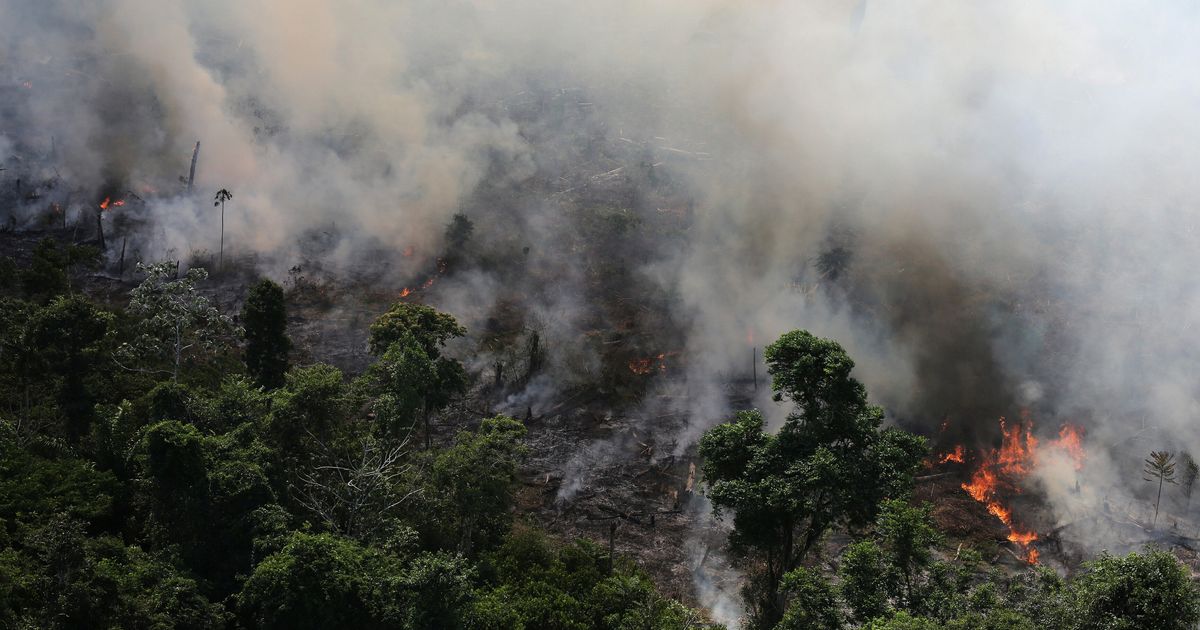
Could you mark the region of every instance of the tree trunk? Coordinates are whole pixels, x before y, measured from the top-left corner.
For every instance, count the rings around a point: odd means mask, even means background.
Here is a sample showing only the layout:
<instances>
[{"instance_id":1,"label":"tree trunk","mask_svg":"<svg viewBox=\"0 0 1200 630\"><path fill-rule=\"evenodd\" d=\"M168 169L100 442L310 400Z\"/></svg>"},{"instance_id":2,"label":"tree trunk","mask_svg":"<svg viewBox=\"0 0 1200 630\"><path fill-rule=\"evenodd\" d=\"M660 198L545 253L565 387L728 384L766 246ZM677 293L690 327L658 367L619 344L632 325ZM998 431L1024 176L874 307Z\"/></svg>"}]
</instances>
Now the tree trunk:
<instances>
[{"instance_id":1,"label":"tree trunk","mask_svg":"<svg viewBox=\"0 0 1200 630\"><path fill-rule=\"evenodd\" d=\"M98 246L101 251L106 249L104 233L102 220L103 216L103 210L97 208L96 219L98 239Z\"/></svg>"},{"instance_id":2,"label":"tree trunk","mask_svg":"<svg viewBox=\"0 0 1200 630\"><path fill-rule=\"evenodd\" d=\"M219 270L223 269L223 251L224 229L224 216L225 202L221 201L221 224L220 243L218 267Z\"/></svg>"},{"instance_id":3,"label":"tree trunk","mask_svg":"<svg viewBox=\"0 0 1200 630\"><path fill-rule=\"evenodd\" d=\"M180 365L181 361L182 343L181 325L177 323L176 328L176 335L174 351L175 356L172 377L173 382L177 382Z\"/></svg>"},{"instance_id":4,"label":"tree trunk","mask_svg":"<svg viewBox=\"0 0 1200 630\"><path fill-rule=\"evenodd\" d=\"M1156 527L1157 518L1159 514L1159 507L1161 499L1161 494L1163 483L1163 477L1164 476L1160 475L1160 482L1156 499L1154 519L1153 518L1152 528Z\"/></svg>"},{"instance_id":5,"label":"tree trunk","mask_svg":"<svg viewBox=\"0 0 1200 630\"><path fill-rule=\"evenodd\" d=\"M193 153L187 185L187 191L190 195L193 189L194 180L199 151L201 142L197 141Z\"/></svg>"}]
</instances>

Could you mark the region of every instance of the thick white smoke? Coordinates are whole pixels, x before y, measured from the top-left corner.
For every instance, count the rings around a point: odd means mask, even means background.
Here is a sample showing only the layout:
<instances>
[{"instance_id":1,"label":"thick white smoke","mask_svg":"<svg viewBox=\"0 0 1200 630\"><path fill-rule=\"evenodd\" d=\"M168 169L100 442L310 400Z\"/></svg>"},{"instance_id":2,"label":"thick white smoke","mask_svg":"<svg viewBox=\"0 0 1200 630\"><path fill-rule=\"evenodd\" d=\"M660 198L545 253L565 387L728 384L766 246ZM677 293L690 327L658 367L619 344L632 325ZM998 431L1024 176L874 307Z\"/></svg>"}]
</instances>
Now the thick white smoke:
<instances>
[{"instance_id":1,"label":"thick white smoke","mask_svg":"<svg viewBox=\"0 0 1200 630\"><path fill-rule=\"evenodd\" d=\"M286 269L302 234L335 228L334 262L353 260L367 245L430 255L445 223L481 183L558 176L571 163L530 137L567 131L513 115L527 90L584 89L609 137L635 140L668 162L689 184L696 208L686 251L638 270L686 306L690 426L680 437L681 451L728 410L716 383L748 364L749 350L796 326L836 338L850 350L871 393L901 421L932 427L946 419L968 437L988 436L997 417L1027 403L1048 429L1067 419L1087 426L1093 446L1124 444L1145 425L1161 429L1162 449L1197 451L1199 294L1197 290L1200 107L1200 10L1186 2L1089 1L970 3L821 0L810 2L707 0L608 1L176 0L0 0L0 122L15 154L53 156L62 178L88 193L113 185L177 185L200 140L199 199L159 194L149 248L179 251L214 247L210 191L227 186L237 195L227 220L235 247L261 252L271 273ZM581 297L566 288L550 303L529 305L551 329L572 327ZM469 289L447 291L447 307L466 309L488 301L499 281L474 279ZM546 208L529 208L528 234L557 239ZM1101 496L1138 474L1112 470L1095 478Z\"/></svg>"}]
</instances>

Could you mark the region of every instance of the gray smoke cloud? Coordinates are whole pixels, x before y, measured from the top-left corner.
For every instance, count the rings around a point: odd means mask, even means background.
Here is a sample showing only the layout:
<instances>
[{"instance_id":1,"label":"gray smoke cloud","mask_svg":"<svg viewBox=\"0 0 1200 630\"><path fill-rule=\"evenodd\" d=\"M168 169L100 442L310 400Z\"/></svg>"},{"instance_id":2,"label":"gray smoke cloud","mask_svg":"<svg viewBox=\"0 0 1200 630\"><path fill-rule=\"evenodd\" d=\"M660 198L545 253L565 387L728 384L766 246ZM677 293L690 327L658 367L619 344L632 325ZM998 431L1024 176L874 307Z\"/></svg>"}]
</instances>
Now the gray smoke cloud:
<instances>
[{"instance_id":1,"label":"gray smoke cloud","mask_svg":"<svg viewBox=\"0 0 1200 630\"><path fill-rule=\"evenodd\" d=\"M380 253L416 248L412 258L394 257L402 274L429 267L449 217L466 206L498 252L562 268L559 287L539 287L519 278L467 276L448 280L441 306L457 313L481 313L518 293L531 315L525 325L546 335L553 371L585 380L602 369L581 331L601 321L586 287L591 270L577 259L561 204L520 190L597 190L608 177L630 177L639 159L673 176L689 203L687 232L645 256L628 243L612 245L624 274L667 297L680 333L656 349L685 356L679 407L692 421L674 437L680 454L730 410L723 384L748 370L750 350L797 326L841 341L858 363L857 374L895 422L932 431L946 421L952 440L991 445L998 417L1026 408L1050 434L1065 420L1085 425L1094 455L1079 497L1136 492L1137 472L1123 470L1146 449L1200 450L1197 430L1197 194L1200 141L1197 9L1188 3L1062 2L963 3L824 0L802 3L724 0L496 1L169 0L0 0L0 145L10 164L4 179L63 183L49 196L81 213L109 188L126 187L147 197L145 254L215 248L215 218L206 195L223 186L236 192L227 228L236 249L258 253L265 272L282 277L307 235L324 230L337 236L323 253L330 268L351 269ZM547 400L562 388L542 377L508 401L514 408ZM180 183L196 141L202 141L197 199L183 195ZM623 163L590 143L598 137L634 156ZM761 388L755 401L777 421L784 415ZM36 206L21 202L16 221L31 223Z\"/></svg>"}]
</instances>

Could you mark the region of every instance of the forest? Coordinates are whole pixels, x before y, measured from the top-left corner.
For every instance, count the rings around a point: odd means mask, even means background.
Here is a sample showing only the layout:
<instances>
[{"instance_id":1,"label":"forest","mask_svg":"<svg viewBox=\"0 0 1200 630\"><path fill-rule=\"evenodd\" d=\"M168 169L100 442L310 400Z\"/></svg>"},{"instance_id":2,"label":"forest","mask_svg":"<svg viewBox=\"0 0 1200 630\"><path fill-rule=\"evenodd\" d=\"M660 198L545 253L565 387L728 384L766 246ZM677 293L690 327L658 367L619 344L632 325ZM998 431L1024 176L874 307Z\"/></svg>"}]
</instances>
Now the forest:
<instances>
[{"instance_id":1,"label":"forest","mask_svg":"<svg viewBox=\"0 0 1200 630\"><path fill-rule=\"evenodd\" d=\"M1190 4L1104 0L1040 3L686 0L0 0L0 629L334 628L588 630L1003 629L1200 630L1200 274L1200 71L1200 12Z\"/></svg>"},{"instance_id":2,"label":"forest","mask_svg":"<svg viewBox=\"0 0 1200 630\"><path fill-rule=\"evenodd\" d=\"M4 258L0 354L5 406L0 420L0 622L11 628L436 628L658 629L717 628L706 612L661 594L635 557L615 554L600 541L551 535L514 504L528 450L523 421L501 415L455 426L447 440L431 436L429 419L468 390L468 374L445 344L467 332L452 316L414 302L398 301L369 325L370 367L353 379L322 363L296 364L287 330L288 294L269 279L251 284L240 313L221 313L206 294L207 272L170 262L138 268L139 283L117 305L91 299L76 286L97 250L47 239L37 242L24 266ZM747 628L970 628L1187 629L1200 622L1200 596L1188 570L1169 553L1152 547L1125 555L1100 554L1066 579L1045 566L1013 571L989 566L978 550L960 544L952 552L931 519L930 505L913 499L914 476L930 453L925 438L888 426L851 371L855 364L838 343L797 330L781 336L764 353L776 399L795 407L781 427L769 432L759 411L742 411L708 431L700 441L704 493L729 525L728 545L743 567ZM820 543L836 532L849 540L834 557Z\"/></svg>"}]
</instances>

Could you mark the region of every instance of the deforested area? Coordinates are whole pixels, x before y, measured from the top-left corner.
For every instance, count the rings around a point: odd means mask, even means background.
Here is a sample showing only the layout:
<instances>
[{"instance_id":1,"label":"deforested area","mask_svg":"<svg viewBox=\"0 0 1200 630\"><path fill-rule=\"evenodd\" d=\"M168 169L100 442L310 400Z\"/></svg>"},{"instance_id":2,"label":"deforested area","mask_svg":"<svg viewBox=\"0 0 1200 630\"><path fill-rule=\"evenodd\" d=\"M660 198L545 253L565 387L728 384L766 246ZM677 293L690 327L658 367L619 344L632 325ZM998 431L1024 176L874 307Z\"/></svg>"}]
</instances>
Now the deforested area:
<instances>
[{"instance_id":1,"label":"deforested area","mask_svg":"<svg viewBox=\"0 0 1200 630\"><path fill-rule=\"evenodd\" d=\"M1200 232L1199 12L1185 3L1057 2L574 0L0 0L0 628L801 629L1190 629L1200 626L1200 499L1192 501L1200 454Z\"/></svg>"}]
</instances>

